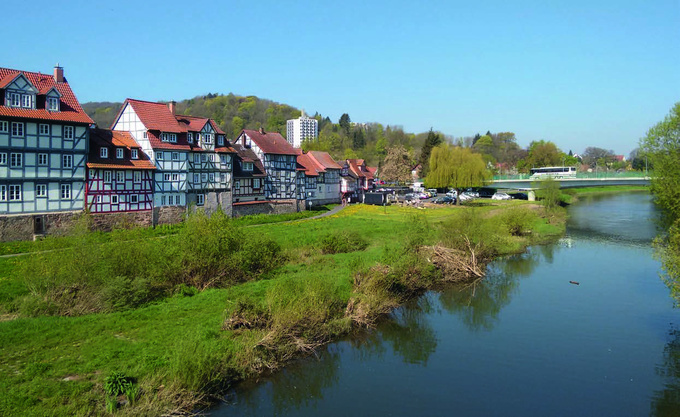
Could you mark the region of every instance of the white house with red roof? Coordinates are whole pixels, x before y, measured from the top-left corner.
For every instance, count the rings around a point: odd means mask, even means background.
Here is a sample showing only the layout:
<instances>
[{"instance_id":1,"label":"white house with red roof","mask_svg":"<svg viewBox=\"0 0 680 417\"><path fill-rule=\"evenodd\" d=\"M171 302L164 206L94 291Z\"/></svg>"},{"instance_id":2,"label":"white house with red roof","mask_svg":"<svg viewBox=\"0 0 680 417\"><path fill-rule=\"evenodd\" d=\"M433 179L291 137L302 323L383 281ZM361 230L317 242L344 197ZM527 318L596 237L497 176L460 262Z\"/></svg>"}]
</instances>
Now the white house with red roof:
<instances>
[{"instance_id":1,"label":"white house with red roof","mask_svg":"<svg viewBox=\"0 0 680 417\"><path fill-rule=\"evenodd\" d=\"M339 203L341 199L340 174L343 167L337 164L327 152L315 151L304 153L300 151L297 158L297 162L299 166L298 171L302 174L297 186L302 190L300 198L305 200L314 204L324 204Z\"/></svg>"},{"instance_id":2,"label":"white house with red roof","mask_svg":"<svg viewBox=\"0 0 680 417\"><path fill-rule=\"evenodd\" d=\"M278 132L265 132L262 128L259 130L243 130L235 142L247 149L251 149L262 163L266 174L265 183L265 198L272 200L297 200L296 189L297 168L296 164L297 152Z\"/></svg>"},{"instance_id":3,"label":"white house with red roof","mask_svg":"<svg viewBox=\"0 0 680 417\"><path fill-rule=\"evenodd\" d=\"M32 214L36 233L43 233L45 219L40 214L83 210L84 203L86 163L89 140L89 127L93 122L83 110L71 89L62 67L56 66L52 74L0 68L0 162L0 215L15 214Z\"/></svg>"},{"instance_id":4,"label":"white house with red roof","mask_svg":"<svg viewBox=\"0 0 680 417\"><path fill-rule=\"evenodd\" d=\"M106 213L148 211L153 209L153 172L157 169L128 132L92 128L90 134L90 148L87 166L86 207L90 213Z\"/></svg>"},{"instance_id":5,"label":"white house with red roof","mask_svg":"<svg viewBox=\"0 0 680 417\"><path fill-rule=\"evenodd\" d=\"M209 119L175 114L175 101L167 104L130 99L126 99L112 126L113 130L129 132L157 168L154 177L154 207L196 205L212 211L218 208L231 212L231 193L234 149L229 146L224 134L213 120Z\"/></svg>"}]
</instances>

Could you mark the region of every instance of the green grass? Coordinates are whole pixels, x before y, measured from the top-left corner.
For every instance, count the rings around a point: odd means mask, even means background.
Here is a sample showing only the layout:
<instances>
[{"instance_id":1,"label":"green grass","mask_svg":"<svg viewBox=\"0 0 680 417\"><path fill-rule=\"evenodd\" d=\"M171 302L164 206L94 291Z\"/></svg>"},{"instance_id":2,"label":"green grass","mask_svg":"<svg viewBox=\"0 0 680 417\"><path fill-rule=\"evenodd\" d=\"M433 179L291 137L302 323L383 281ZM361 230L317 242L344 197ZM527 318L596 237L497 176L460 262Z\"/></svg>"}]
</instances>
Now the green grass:
<instances>
[{"instance_id":1,"label":"green grass","mask_svg":"<svg viewBox=\"0 0 680 417\"><path fill-rule=\"evenodd\" d=\"M447 207L421 210L397 206L385 207L354 205L326 218L283 223L263 224L243 229L247 236L257 234L278 243L285 250L288 261L263 279L241 283L227 288L209 289L190 296L176 294L130 310L70 317L58 316L23 317L0 320L0 415L106 415L105 377L116 372L135 378L141 388L136 403L118 411L142 415L157 415L180 406L189 406L202 394L217 392L228 384L278 366L299 353L300 346L315 346L352 330L352 319L344 314L348 304L388 307L429 283L417 281L419 276L429 274L427 266L415 256L411 245L434 244L445 234L452 234L460 225L469 207ZM516 251L549 235L558 235L563 229L558 220L541 218L538 214L528 216L531 232L525 236L508 236L504 230L506 208L537 207L525 202L511 201L478 205L474 210L487 226L478 238L499 243L493 248L498 254ZM0 259L0 309L7 313L12 302L27 293L23 279L16 274L18 262L27 261L27 257ZM330 232L341 232L359 235L368 245L364 250L328 255L321 253L320 244ZM262 315L262 322L249 328L226 328L224 324L240 310ZM355 281L359 272L364 277L360 288ZM380 264L389 268L384 271L374 268ZM357 307L353 317L361 315Z\"/></svg>"},{"instance_id":2,"label":"green grass","mask_svg":"<svg viewBox=\"0 0 680 417\"><path fill-rule=\"evenodd\" d=\"M563 197L563 201L569 204L571 204L578 201L579 196L596 195L602 195L619 193L630 192L650 192L650 188L647 186L632 186L622 185L620 186L594 187L574 188L565 189L561 190Z\"/></svg>"}]
</instances>

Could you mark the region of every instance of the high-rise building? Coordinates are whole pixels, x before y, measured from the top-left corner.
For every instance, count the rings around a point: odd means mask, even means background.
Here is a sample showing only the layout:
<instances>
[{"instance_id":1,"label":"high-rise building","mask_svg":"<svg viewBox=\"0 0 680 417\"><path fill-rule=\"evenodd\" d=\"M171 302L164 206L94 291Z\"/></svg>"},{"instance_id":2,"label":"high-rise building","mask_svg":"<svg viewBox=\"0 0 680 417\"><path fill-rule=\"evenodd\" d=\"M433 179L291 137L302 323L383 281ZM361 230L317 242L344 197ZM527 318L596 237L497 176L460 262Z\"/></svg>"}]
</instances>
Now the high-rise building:
<instances>
[{"instance_id":1,"label":"high-rise building","mask_svg":"<svg viewBox=\"0 0 680 417\"><path fill-rule=\"evenodd\" d=\"M294 148L300 148L302 141L309 139L315 139L318 135L318 121L315 119L307 117L303 109L301 117L297 119L292 119L287 121L287 140Z\"/></svg>"}]
</instances>

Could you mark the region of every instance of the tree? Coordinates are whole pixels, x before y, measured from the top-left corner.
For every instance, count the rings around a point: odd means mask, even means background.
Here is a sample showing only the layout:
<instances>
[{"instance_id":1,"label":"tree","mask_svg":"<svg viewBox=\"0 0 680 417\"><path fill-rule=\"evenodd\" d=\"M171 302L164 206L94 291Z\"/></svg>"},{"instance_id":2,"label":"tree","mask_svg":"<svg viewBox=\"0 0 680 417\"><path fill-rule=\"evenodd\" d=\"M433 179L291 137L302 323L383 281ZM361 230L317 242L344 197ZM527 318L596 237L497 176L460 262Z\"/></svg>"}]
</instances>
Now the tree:
<instances>
[{"instance_id":1,"label":"tree","mask_svg":"<svg viewBox=\"0 0 680 417\"><path fill-rule=\"evenodd\" d=\"M459 191L464 188L483 185L485 180L489 179L491 176L481 155L472 152L469 148L465 148L444 144L433 148L430 160L430 172L426 179L426 185L431 188L453 188ZM457 205L461 201L457 199Z\"/></svg>"},{"instance_id":2,"label":"tree","mask_svg":"<svg viewBox=\"0 0 680 417\"><path fill-rule=\"evenodd\" d=\"M387 154L381 168L381 179L392 182L407 182L411 181L411 160L408 151L402 146L398 145L387 149Z\"/></svg>"},{"instance_id":3,"label":"tree","mask_svg":"<svg viewBox=\"0 0 680 417\"><path fill-rule=\"evenodd\" d=\"M442 143L442 139L439 133L434 133L431 128L424 143L422 147L420 156L418 161L421 166L421 177L425 177L427 175L429 168L429 161L432 149Z\"/></svg>"},{"instance_id":4,"label":"tree","mask_svg":"<svg viewBox=\"0 0 680 417\"><path fill-rule=\"evenodd\" d=\"M532 142L529 146L529 153L526 159L526 168L552 166L557 166L562 164L562 152L557 148L555 144L549 141L541 140Z\"/></svg>"},{"instance_id":5,"label":"tree","mask_svg":"<svg viewBox=\"0 0 680 417\"><path fill-rule=\"evenodd\" d=\"M665 273L664 280L676 302L680 304L680 162L680 108L680 103L678 101L664 120L652 127L641 141L641 149L647 156L654 167L654 176L651 183L651 188L655 202L662 210L666 224L670 226L667 234L663 238L657 239L656 246Z\"/></svg>"},{"instance_id":6,"label":"tree","mask_svg":"<svg viewBox=\"0 0 680 417\"><path fill-rule=\"evenodd\" d=\"M584 152L582 156L583 162L591 167L595 167L597 165L603 166L610 162L613 162L614 158L614 152L611 150L606 150L601 148L595 147L587 147Z\"/></svg>"},{"instance_id":7,"label":"tree","mask_svg":"<svg viewBox=\"0 0 680 417\"><path fill-rule=\"evenodd\" d=\"M341 115L341 116L338 123L341 128L342 128L346 135L347 136L349 136L351 127L351 121L350 116L346 113L345 113Z\"/></svg>"}]
</instances>

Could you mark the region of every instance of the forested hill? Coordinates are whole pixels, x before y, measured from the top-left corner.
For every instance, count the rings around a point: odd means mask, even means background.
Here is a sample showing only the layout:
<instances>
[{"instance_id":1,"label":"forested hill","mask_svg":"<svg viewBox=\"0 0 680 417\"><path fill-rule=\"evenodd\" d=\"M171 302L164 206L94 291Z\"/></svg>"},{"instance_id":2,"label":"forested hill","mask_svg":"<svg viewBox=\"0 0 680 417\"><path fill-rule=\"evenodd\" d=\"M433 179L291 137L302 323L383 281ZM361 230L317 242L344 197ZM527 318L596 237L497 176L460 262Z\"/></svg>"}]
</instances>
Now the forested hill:
<instances>
[{"instance_id":1,"label":"forested hill","mask_svg":"<svg viewBox=\"0 0 680 417\"><path fill-rule=\"evenodd\" d=\"M400 126L384 126L378 123L360 124L353 124L348 114L343 114L338 123L334 123L327 117L317 114L313 116L319 121L319 137L316 142L304 144L302 148L328 151L335 159L354 158L366 159L370 165L377 165L383 159L387 148L396 145L401 145L410 151L413 161L417 158L427 133L417 135L404 132ZM278 132L286 137L286 120L300 117L301 111L291 106L252 96L238 96L231 93L227 95L211 94L177 102L177 113L200 117L211 117L226 133L228 138L234 139L242 129L257 129L261 127L270 132ZM101 102L89 102L82 105L87 114L102 128L110 128L123 103Z\"/></svg>"}]
</instances>

